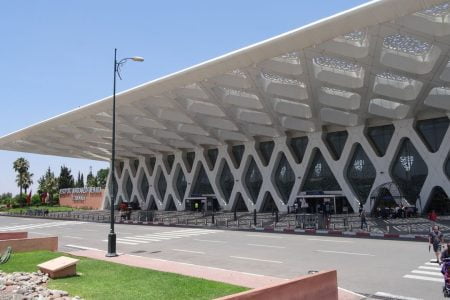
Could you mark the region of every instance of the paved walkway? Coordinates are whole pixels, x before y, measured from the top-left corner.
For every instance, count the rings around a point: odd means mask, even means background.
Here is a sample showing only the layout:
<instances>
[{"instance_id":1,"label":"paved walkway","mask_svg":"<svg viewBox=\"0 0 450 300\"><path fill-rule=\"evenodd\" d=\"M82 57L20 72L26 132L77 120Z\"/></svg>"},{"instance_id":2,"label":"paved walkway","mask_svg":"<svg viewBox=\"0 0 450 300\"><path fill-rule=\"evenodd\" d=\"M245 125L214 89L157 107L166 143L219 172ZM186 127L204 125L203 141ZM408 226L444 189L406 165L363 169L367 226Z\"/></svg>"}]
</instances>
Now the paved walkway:
<instances>
[{"instance_id":1,"label":"paved walkway","mask_svg":"<svg viewBox=\"0 0 450 300\"><path fill-rule=\"evenodd\" d=\"M286 279L249 273L233 271L224 269L171 261L126 254L122 254L116 257L105 257L105 251L93 250L82 250L69 252L72 255L112 262L132 266L173 273L227 283L250 288L257 288L284 282ZM364 297L355 293L339 288L339 300L354 300L363 299Z\"/></svg>"}]
</instances>

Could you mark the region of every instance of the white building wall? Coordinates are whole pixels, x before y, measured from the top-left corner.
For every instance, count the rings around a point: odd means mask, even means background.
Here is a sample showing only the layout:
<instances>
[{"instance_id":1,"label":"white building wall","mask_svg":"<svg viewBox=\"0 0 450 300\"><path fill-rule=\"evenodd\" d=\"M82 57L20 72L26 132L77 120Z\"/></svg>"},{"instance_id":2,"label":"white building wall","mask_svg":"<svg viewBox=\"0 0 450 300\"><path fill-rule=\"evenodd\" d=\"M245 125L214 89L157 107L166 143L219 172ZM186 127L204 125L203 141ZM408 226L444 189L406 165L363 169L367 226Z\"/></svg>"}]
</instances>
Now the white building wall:
<instances>
[{"instance_id":1,"label":"white building wall","mask_svg":"<svg viewBox=\"0 0 450 300\"><path fill-rule=\"evenodd\" d=\"M177 210L185 210L183 198L188 197L194 188L194 182L202 163L221 207L225 210L232 210L240 192L250 211L261 210L266 192L270 192L280 212L287 211L287 206L293 204L307 176L308 168L312 161L315 147L320 150L352 207L354 211L358 210L359 203L358 199L346 177L347 166L359 142L376 170L376 177L371 190L384 183L394 181L390 174L390 168L404 139L409 138L425 162L428 168L428 174L420 195L421 204L417 203L419 209L425 209L433 188L437 186L442 187L446 194L450 196L450 183L444 172L444 166L450 150L450 129L446 134L439 150L435 154L429 151L413 127L414 123L413 118L399 121L393 121L395 130L386 153L383 157L378 157L371 144L364 134L365 126L347 127L348 137L340 159L334 160L324 141L325 135L321 132L308 134L309 141L302 162L297 164L288 146L288 139L284 137L274 139L275 144L269 164L265 166L256 149L257 144L253 141L245 143L245 151L240 165L236 169L230 146L228 145L218 147L218 155L215 165L211 170L205 149L195 149L195 158L192 169L188 170L187 162L182 151L174 152L175 158L170 174L165 162L167 157L157 153L155 167L151 169L148 157L139 157L139 166L135 171L132 159L124 160L124 166L122 171L116 170L116 175L118 179L118 189L115 204L121 201L130 202L137 198L142 209L148 209L150 202L154 200L159 210L163 210L167 208L171 196L174 200ZM297 177L288 202L284 205L275 183L274 174L283 152ZM251 160L253 156L263 178L262 186L255 204L251 201L251 197L244 183L245 175ZM221 191L219 181L221 172L226 160L235 180L233 189L228 204ZM175 184L179 170L183 170L187 183L186 195L178 195ZM161 199L157 190L158 176L165 176L167 184L166 195ZM145 199L140 188L140 183L143 176L147 176L149 187L149 191ZM127 196L125 187L129 176L133 185L131 197ZM364 207L367 212L374 203L367 201ZM109 203L109 195L105 195L105 208Z\"/></svg>"}]
</instances>

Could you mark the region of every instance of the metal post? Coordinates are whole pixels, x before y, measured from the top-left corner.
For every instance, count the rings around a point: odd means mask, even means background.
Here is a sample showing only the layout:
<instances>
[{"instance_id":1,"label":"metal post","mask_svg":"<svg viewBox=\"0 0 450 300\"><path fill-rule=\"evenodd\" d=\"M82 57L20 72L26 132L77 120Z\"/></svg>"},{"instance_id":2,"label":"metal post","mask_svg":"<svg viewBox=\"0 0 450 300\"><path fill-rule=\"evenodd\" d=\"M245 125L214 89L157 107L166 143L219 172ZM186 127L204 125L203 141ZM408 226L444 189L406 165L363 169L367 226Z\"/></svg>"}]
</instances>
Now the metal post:
<instances>
[{"instance_id":1,"label":"metal post","mask_svg":"<svg viewBox=\"0 0 450 300\"><path fill-rule=\"evenodd\" d=\"M275 212L275 223L278 223L279 221L279 214L277 209Z\"/></svg>"},{"instance_id":2,"label":"metal post","mask_svg":"<svg viewBox=\"0 0 450 300\"><path fill-rule=\"evenodd\" d=\"M114 231L114 215L115 193L115 187L116 183L115 176L115 132L116 102L115 104L116 88L117 61L117 50L115 47L114 60L114 68L113 91L113 100L112 123L112 146L111 167L110 169L112 181L112 193L110 201L111 217L110 228L110 232L108 236L108 253L105 255L108 257L113 257L117 256L116 249L116 235Z\"/></svg>"},{"instance_id":3,"label":"metal post","mask_svg":"<svg viewBox=\"0 0 450 300\"><path fill-rule=\"evenodd\" d=\"M254 224L256 227L257 219L257 213L255 208L254 211L254 218L253 216L254 220Z\"/></svg>"}]
</instances>

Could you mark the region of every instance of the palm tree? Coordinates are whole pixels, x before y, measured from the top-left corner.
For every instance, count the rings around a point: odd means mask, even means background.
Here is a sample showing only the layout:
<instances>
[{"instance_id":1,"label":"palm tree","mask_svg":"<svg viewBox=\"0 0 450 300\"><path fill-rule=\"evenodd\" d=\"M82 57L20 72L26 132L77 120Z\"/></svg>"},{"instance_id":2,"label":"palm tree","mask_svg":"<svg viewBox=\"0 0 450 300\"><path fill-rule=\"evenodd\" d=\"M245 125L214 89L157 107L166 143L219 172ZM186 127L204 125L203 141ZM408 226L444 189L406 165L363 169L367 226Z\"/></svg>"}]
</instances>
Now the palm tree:
<instances>
[{"instance_id":1,"label":"palm tree","mask_svg":"<svg viewBox=\"0 0 450 300\"><path fill-rule=\"evenodd\" d=\"M21 157L14 161L13 164L13 168L18 174L18 175L16 179L17 185L19 186L20 192L20 200L22 197L22 189L24 185L25 178L24 173L28 172L29 167L29 163L25 158Z\"/></svg>"}]
</instances>

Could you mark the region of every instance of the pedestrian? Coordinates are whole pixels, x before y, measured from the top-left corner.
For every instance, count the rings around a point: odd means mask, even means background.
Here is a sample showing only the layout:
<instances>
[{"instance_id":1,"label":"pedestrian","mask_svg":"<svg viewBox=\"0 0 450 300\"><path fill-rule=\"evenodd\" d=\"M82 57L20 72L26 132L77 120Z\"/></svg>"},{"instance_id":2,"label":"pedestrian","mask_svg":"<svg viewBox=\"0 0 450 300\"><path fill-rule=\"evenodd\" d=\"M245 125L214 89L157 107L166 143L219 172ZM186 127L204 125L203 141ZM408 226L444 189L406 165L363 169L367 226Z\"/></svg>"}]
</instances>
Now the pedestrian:
<instances>
[{"instance_id":1,"label":"pedestrian","mask_svg":"<svg viewBox=\"0 0 450 300\"><path fill-rule=\"evenodd\" d=\"M440 258L440 262L442 263L446 258L450 258L450 242L448 242L446 246L446 249L443 251L442 252Z\"/></svg>"},{"instance_id":2,"label":"pedestrian","mask_svg":"<svg viewBox=\"0 0 450 300\"><path fill-rule=\"evenodd\" d=\"M433 249L433 250L436 256L436 263L440 263L440 244L444 242L443 235L438 226L434 225L429 235L429 251L432 245Z\"/></svg>"},{"instance_id":3,"label":"pedestrian","mask_svg":"<svg viewBox=\"0 0 450 300\"><path fill-rule=\"evenodd\" d=\"M365 212L363 209L360 214L361 222L361 228L362 230L364 225L367 229L368 226L367 225Z\"/></svg>"}]
</instances>

